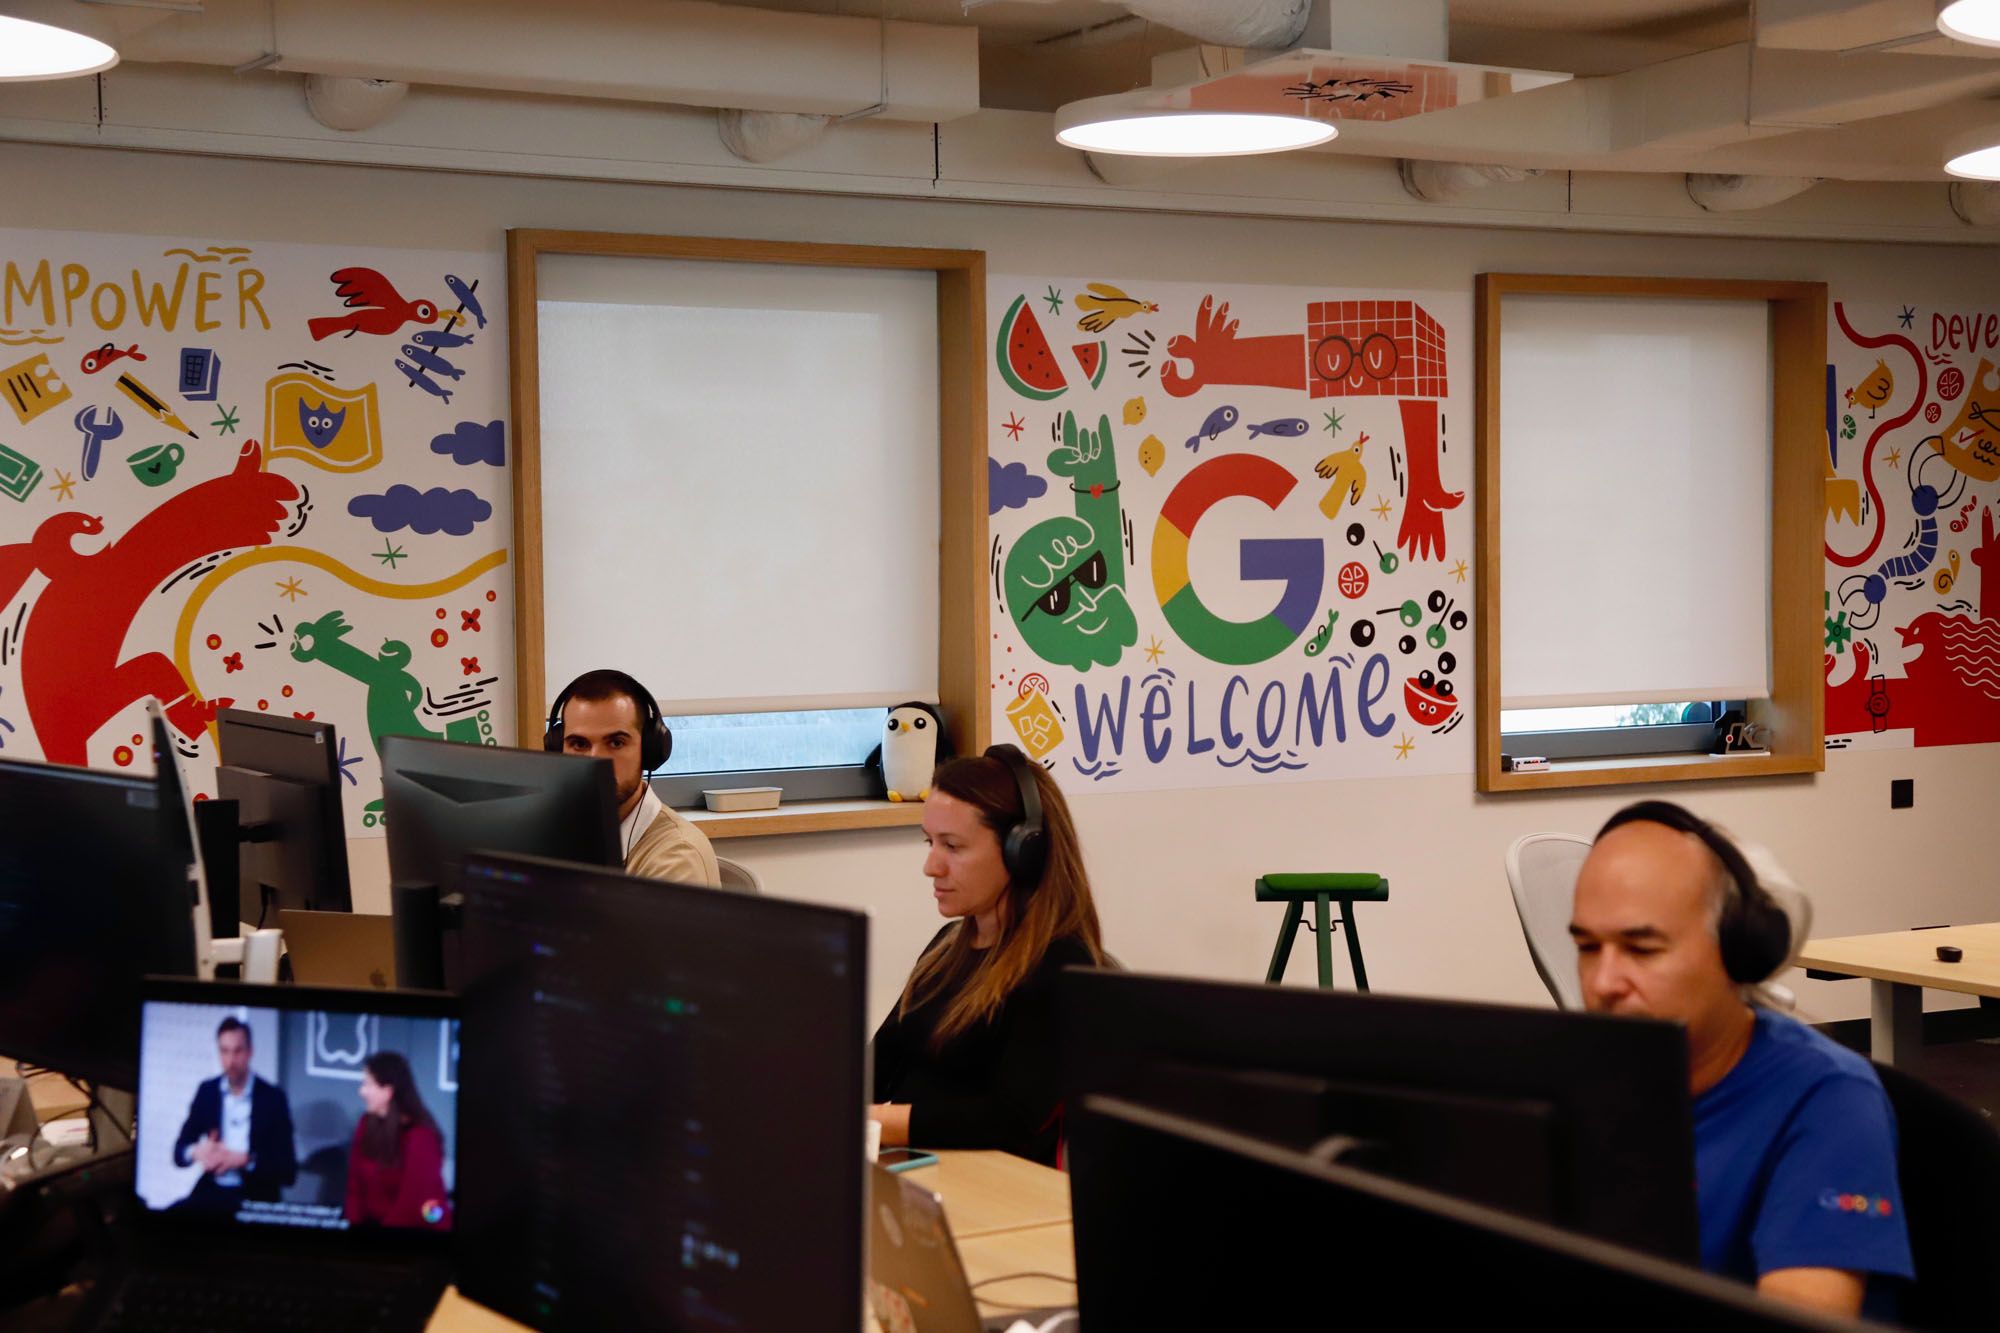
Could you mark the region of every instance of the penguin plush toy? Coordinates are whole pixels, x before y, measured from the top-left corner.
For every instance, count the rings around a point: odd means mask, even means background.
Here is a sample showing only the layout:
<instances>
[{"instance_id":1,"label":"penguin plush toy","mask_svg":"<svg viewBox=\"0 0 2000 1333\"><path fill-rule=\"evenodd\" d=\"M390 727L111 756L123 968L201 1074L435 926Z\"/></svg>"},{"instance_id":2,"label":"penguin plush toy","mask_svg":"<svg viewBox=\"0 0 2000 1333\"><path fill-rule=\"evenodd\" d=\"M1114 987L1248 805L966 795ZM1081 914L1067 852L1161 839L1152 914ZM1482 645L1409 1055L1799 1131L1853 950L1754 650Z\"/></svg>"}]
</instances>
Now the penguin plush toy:
<instances>
[{"instance_id":1,"label":"penguin plush toy","mask_svg":"<svg viewBox=\"0 0 2000 1333\"><path fill-rule=\"evenodd\" d=\"M950 754L941 714L931 703L911 701L890 708L883 741L869 757L869 766L878 768L889 801L927 800L931 776L938 763Z\"/></svg>"}]
</instances>

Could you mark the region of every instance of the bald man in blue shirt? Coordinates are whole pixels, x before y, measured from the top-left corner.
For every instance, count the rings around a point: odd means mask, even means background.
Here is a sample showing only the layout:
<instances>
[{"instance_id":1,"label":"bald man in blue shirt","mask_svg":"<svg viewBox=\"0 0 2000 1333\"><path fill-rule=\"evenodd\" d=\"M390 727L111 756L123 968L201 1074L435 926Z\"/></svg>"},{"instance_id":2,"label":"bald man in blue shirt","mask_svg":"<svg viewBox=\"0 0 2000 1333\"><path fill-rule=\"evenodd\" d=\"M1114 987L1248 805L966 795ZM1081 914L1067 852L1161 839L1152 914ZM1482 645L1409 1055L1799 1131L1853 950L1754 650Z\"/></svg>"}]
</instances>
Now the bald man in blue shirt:
<instances>
[{"instance_id":1,"label":"bald man in blue shirt","mask_svg":"<svg viewBox=\"0 0 2000 1333\"><path fill-rule=\"evenodd\" d=\"M1897 1179L1895 1122L1892 1109L1869 1062L1800 1022L1748 1002L1749 988L1780 971L1793 950L1786 917L1734 844L1681 807L1650 800L1618 812L1600 833L1577 881L1571 927L1587 1009L1677 1020L1688 1030L1703 1268L1751 1283L1764 1295L1828 1313L1894 1315L1898 1285L1914 1273Z\"/></svg>"}]
</instances>

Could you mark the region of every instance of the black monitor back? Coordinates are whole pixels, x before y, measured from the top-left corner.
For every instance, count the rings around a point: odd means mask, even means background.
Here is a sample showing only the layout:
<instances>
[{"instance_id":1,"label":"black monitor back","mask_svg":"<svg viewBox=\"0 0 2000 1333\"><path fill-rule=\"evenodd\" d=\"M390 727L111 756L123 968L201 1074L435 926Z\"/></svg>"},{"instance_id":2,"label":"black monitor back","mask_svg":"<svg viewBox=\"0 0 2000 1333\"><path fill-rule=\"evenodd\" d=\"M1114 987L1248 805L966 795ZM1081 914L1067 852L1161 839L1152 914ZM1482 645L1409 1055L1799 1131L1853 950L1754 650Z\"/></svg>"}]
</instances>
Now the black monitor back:
<instances>
[{"instance_id":1,"label":"black monitor back","mask_svg":"<svg viewBox=\"0 0 2000 1333\"><path fill-rule=\"evenodd\" d=\"M239 911L243 921L275 926L277 910L352 911L337 739L333 725L237 709L223 709L217 715L219 797L237 804L239 825L244 829L239 862Z\"/></svg>"},{"instance_id":2,"label":"black monitor back","mask_svg":"<svg viewBox=\"0 0 2000 1333\"><path fill-rule=\"evenodd\" d=\"M1677 1260L1694 1261L1699 1251L1685 1037L1679 1026L1654 1021L1501 1006L1073 969L1065 975L1065 1094L1071 1106L1090 1093L1106 1094L1192 1117L1301 1152L1338 1136L1351 1164Z\"/></svg>"},{"instance_id":3,"label":"black monitor back","mask_svg":"<svg viewBox=\"0 0 2000 1333\"><path fill-rule=\"evenodd\" d=\"M460 1083L481 1109L462 1125L459 1287L468 1295L539 1329L856 1330L862 1323L867 1019L867 919L860 912L671 884L530 858L471 856L466 865L463 933L469 967Z\"/></svg>"},{"instance_id":4,"label":"black monitor back","mask_svg":"<svg viewBox=\"0 0 2000 1333\"><path fill-rule=\"evenodd\" d=\"M515 853L601 866L621 865L614 778L609 761L533 750L502 748L387 735L380 740L390 873L392 884L428 884L448 893L456 890L461 862L472 851Z\"/></svg>"},{"instance_id":5,"label":"black monitor back","mask_svg":"<svg viewBox=\"0 0 2000 1333\"><path fill-rule=\"evenodd\" d=\"M185 855L173 850L186 836L175 831L183 812L164 808L153 776L115 774L57 765L0 760L0 807L8 827L0 843L0 1037L9 1056L117 1087L136 1087L140 980L147 974L188 975L195 970L192 901Z\"/></svg>"},{"instance_id":6,"label":"black monitor back","mask_svg":"<svg viewBox=\"0 0 2000 1333\"><path fill-rule=\"evenodd\" d=\"M1304 1326L1304 1310L1329 1327L1431 1329L1612 1327L1721 1333L1774 1333L1778 1330L1855 1330L1866 1326L1794 1312L1739 1285L1694 1269L1361 1171L1329 1165L1254 1138L1116 1099L1090 1097L1069 1115L1071 1188L1082 1328L1193 1328L1272 1329ZM1622 1182L1607 1176L1595 1188L1614 1193Z\"/></svg>"}]
</instances>

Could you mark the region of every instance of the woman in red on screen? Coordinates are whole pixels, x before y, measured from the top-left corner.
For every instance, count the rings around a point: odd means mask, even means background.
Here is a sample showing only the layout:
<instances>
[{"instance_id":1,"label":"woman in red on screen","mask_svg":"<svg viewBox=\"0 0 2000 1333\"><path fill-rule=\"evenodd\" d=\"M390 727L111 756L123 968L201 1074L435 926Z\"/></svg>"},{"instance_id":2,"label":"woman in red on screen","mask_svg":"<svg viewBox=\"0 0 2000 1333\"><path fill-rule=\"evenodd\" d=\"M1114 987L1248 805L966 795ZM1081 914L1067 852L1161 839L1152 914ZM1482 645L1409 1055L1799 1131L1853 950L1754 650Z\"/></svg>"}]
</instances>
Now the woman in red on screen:
<instances>
[{"instance_id":1,"label":"woman in red on screen","mask_svg":"<svg viewBox=\"0 0 2000 1333\"><path fill-rule=\"evenodd\" d=\"M344 1215L349 1224L449 1230L453 1210L443 1178L444 1144L436 1122L424 1106L407 1059L399 1053L383 1051L366 1057L359 1091L365 1109L357 1125L350 1149Z\"/></svg>"}]
</instances>

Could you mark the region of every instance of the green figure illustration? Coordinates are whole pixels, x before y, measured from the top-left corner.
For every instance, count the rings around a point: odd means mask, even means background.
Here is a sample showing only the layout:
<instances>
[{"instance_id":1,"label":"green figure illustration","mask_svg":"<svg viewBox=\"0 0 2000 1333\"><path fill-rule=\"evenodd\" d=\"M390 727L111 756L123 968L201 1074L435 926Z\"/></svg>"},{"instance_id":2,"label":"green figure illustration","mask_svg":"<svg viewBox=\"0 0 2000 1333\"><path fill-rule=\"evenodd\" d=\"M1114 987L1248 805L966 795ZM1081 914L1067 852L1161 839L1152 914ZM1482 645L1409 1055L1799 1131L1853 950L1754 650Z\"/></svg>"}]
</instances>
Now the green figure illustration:
<instances>
[{"instance_id":1,"label":"green figure illustration","mask_svg":"<svg viewBox=\"0 0 2000 1333\"><path fill-rule=\"evenodd\" d=\"M417 706L425 696L422 685L406 669L413 655L407 643L385 639L379 656L371 656L346 641L351 629L338 609L317 620L296 624L290 653L298 662L319 662L367 686L368 730L378 743L384 735L401 735L476 744L482 741L477 717L460 718L447 723L444 733L435 732L418 721Z\"/></svg>"},{"instance_id":2,"label":"green figure illustration","mask_svg":"<svg viewBox=\"0 0 2000 1333\"><path fill-rule=\"evenodd\" d=\"M1063 416L1063 445L1048 456L1048 467L1058 477L1069 478L1076 513L1048 518L1027 529L1009 551L1004 568L1009 609L1029 648L1046 661L1086 671L1095 664L1113 665L1137 639L1136 619L1126 595L1122 508L1116 493L1119 485L1108 417L1100 416L1097 432L1079 431L1073 412Z\"/></svg>"}]
</instances>

